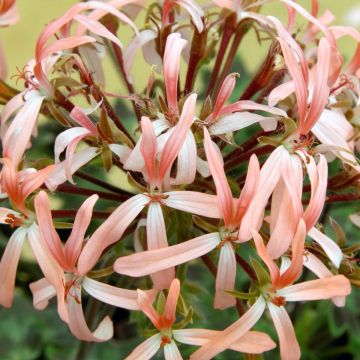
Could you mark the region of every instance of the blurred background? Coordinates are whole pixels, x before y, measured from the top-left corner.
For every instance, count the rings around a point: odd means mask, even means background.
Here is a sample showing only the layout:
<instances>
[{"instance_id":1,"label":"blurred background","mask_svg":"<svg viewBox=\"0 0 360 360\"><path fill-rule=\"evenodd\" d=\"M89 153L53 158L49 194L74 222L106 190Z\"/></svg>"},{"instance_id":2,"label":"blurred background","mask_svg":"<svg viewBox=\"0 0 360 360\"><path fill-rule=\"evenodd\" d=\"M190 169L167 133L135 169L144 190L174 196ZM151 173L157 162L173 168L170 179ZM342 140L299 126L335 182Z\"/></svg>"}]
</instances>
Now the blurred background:
<instances>
[{"instance_id":1,"label":"blurred background","mask_svg":"<svg viewBox=\"0 0 360 360\"><path fill-rule=\"evenodd\" d=\"M25 285L32 279L41 278L40 270L34 266L31 253L25 248L17 280L17 292L13 308L9 310L0 308L0 360L36 360L47 359L51 360L84 359L94 360L101 359L123 359L142 338L135 336L137 331L133 321L128 322L129 313L120 309L113 312L113 318L118 320L116 338L108 343L85 346L74 339L64 323L60 322L54 302L46 311L38 312L32 308L31 297ZM335 309L331 302L320 302L290 309L303 354L303 359L360 359L360 291L355 288L344 309ZM0 39L5 49L9 76L16 74L16 67L22 69L26 62L34 56L34 44L44 25L64 13L64 11L77 2L73 0L17 0L21 18L17 24L8 28L0 28ZM220 312L211 309L212 299L208 290L213 288L213 280L201 273L203 269L195 264L191 271L195 280L204 287L192 291L206 292L207 296L201 299L206 302L201 307L199 320L206 328L223 329L237 318L235 311ZM336 17L335 24L349 25L360 28L360 0L319 0L321 13L328 8ZM359 203L345 206L335 205L326 210L326 229L332 232L328 224L329 215L342 225L351 240L360 239L360 232L349 222L348 215L360 209ZM240 51L241 65L245 76L255 70L263 59L264 49L260 48L254 39L254 34L249 36L241 47L244 51ZM106 60L107 87L109 91L123 92L118 76L114 76L114 70L109 59ZM264 12L284 19L286 15L282 5L277 0L273 4L267 5ZM340 45L346 59L350 58L355 48L354 42L345 38ZM9 236L8 229L2 228L3 232L0 237L0 254ZM264 322L256 328L264 330L276 339L273 327ZM134 84L146 81L147 73L142 71L136 71ZM242 356L227 351L216 359L238 359ZM126 31L119 36L125 45L130 38L132 33ZM311 4L311 0L297 1L309 10ZM121 174L112 174L111 180L118 185ZM277 353L266 354L265 359L277 359ZM44 140L44 146L49 145L52 136L49 132L49 138ZM15 79L9 79L9 84L16 87ZM142 62L140 53L139 58L135 64L135 68ZM64 198L64 202L73 200ZM86 356L82 353L86 350Z\"/></svg>"}]
</instances>

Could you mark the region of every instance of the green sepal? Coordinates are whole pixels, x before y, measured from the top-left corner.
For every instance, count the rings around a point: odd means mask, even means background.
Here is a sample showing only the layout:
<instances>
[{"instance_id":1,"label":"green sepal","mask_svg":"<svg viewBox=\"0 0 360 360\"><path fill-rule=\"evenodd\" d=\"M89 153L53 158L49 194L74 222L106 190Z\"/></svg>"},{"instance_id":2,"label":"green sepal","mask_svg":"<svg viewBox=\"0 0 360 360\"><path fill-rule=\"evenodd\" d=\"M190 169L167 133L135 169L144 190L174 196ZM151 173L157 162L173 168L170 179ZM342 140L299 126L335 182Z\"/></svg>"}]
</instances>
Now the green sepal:
<instances>
[{"instance_id":1,"label":"green sepal","mask_svg":"<svg viewBox=\"0 0 360 360\"><path fill-rule=\"evenodd\" d=\"M194 223L200 228L205 231L209 233L219 232L218 227L215 226L202 219L201 217L194 215L193 218Z\"/></svg>"},{"instance_id":2,"label":"green sepal","mask_svg":"<svg viewBox=\"0 0 360 360\"><path fill-rule=\"evenodd\" d=\"M347 240L346 235L344 231L340 225L331 217L329 218L330 224L334 232L336 237L336 241L340 248L344 247L346 243Z\"/></svg>"},{"instance_id":3,"label":"green sepal","mask_svg":"<svg viewBox=\"0 0 360 360\"><path fill-rule=\"evenodd\" d=\"M271 283L270 275L268 273L264 268L258 261L251 257L250 256L250 261L253 268L256 274L258 281L259 286L262 286Z\"/></svg>"},{"instance_id":4,"label":"green sepal","mask_svg":"<svg viewBox=\"0 0 360 360\"><path fill-rule=\"evenodd\" d=\"M161 291L158 296L158 298L156 304L156 309L159 314L163 314L164 309L165 307L166 301L166 297L163 291Z\"/></svg>"},{"instance_id":5,"label":"green sepal","mask_svg":"<svg viewBox=\"0 0 360 360\"><path fill-rule=\"evenodd\" d=\"M224 290L224 292L237 298L244 300L250 300L258 297L259 293L258 291L250 292L251 293L240 292L233 290Z\"/></svg>"},{"instance_id":6,"label":"green sepal","mask_svg":"<svg viewBox=\"0 0 360 360\"><path fill-rule=\"evenodd\" d=\"M70 229L74 226L73 225L72 223L57 221L54 221L53 224L56 229Z\"/></svg>"},{"instance_id":7,"label":"green sepal","mask_svg":"<svg viewBox=\"0 0 360 360\"><path fill-rule=\"evenodd\" d=\"M192 307L190 307L187 314L186 315L181 321L173 325L173 329L182 329L188 326L188 325L193 323L193 311Z\"/></svg>"}]
</instances>

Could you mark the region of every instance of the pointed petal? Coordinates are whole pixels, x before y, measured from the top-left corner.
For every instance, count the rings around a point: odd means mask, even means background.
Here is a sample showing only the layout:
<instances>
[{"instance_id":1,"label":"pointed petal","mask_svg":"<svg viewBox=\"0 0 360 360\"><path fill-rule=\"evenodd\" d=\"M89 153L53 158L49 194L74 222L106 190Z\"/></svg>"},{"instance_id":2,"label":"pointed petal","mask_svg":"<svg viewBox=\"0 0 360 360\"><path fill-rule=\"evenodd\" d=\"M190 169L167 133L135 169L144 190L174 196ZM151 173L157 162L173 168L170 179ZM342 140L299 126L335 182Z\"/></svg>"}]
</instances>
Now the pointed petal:
<instances>
[{"instance_id":1,"label":"pointed petal","mask_svg":"<svg viewBox=\"0 0 360 360\"><path fill-rule=\"evenodd\" d=\"M67 296L68 302L67 306L69 315L69 322L68 324L71 331L78 339L84 341L99 342L103 342L111 339L113 335L113 324L108 316L103 319L100 323L95 331L91 332L87 325L85 320L81 302L81 286L73 286L71 290L74 292L73 296Z\"/></svg>"},{"instance_id":2,"label":"pointed petal","mask_svg":"<svg viewBox=\"0 0 360 360\"><path fill-rule=\"evenodd\" d=\"M154 250L168 247L167 237L164 219L162 211L161 206L158 202L153 202L148 206L147 225L147 240L148 250ZM171 282L175 276L175 271L174 266L161 272L152 274L152 279L156 289L169 289Z\"/></svg>"},{"instance_id":3,"label":"pointed petal","mask_svg":"<svg viewBox=\"0 0 360 360\"><path fill-rule=\"evenodd\" d=\"M180 282L179 280L175 278L171 283L166 301L164 310L162 315L163 321L171 326L175 321L176 317L176 309L178 300L180 293Z\"/></svg>"},{"instance_id":4,"label":"pointed petal","mask_svg":"<svg viewBox=\"0 0 360 360\"><path fill-rule=\"evenodd\" d=\"M68 146L75 140L80 137L82 138L87 135L90 134L89 130L81 127L73 127L62 132L56 137L55 142L54 149L55 159L55 163L59 163L60 161L60 155L66 148Z\"/></svg>"},{"instance_id":5,"label":"pointed petal","mask_svg":"<svg viewBox=\"0 0 360 360\"><path fill-rule=\"evenodd\" d=\"M166 345L164 348L164 356L165 360L181 360L183 359L181 355L177 346L174 341L171 341L171 343Z\"/></svg>"},{"instance_id":6,"label":"pointed petal","mask_svg":"<svg viewBox=\"0 0 360 360\"><path fill-rule=\"evenodd\" d=\"M257 157L253 154L250 159L247 173L244 186L243 186L238 202L236 210L235 219L235 223L240 223L242 218L250 204L254 196L258 186L260 174L260 166Z\"/></svg>"},{"instance_id":7,"label":"pointed petal","mask_svg":"<svg viewBox=\"0 0 360 360\"><path fill-rule=\"evenodd\" d=\"M141 194L132 197L117 208L93 234L85 245L80 255L78 262L78 270L80 275L85 275L94 266L106 247L121 239L124 232L131 223L146 205L149 201L149 198Z\"/></svg>"},{"instance_id":8,"label":"pointed petal","mask_svg":"<svg viewBox=\"0 0 360 360\"><path fill-rule=\"evenodd\" d=\"M216 291L214 301L214 309L225 309L235 305L236 301L235 297L224 292L224 290L234 290L235 285L236 271L236 261L234 251L231 244L227 242L221 247L216 278Z\"/></svg>"},{"instance_id":9,"label":"pointed petal","mask_svg":"<svg viewBox=\"0 0 360 360\"><path fill-rule=\"evenodd\" d=\"M179 73L181 52L187 44L187 41L181 38L181 33L172 33L167 37L166 44L163 61L164 67L164 73L165 85L167 101L170 112L174 113L178 113L177 94L178 81Z\"/></svg>"},{"instance_id":10,"label":"pointed petal","mask_svg":"<svg viewBox=\"0 0 360 360\"><path fill-rule=\"evenodd\" d=\"M301 354L300 347L298 343L294 329L291 320L284 307L279 307L269 302L268 304L269 311L277 332L279 340L280 347L280 351L281 359L288 360L296 360L300 359Z\"/></svg>"},{"instance_id":11,"label":"pointed petal","mask_svg":"<svg viewBox=\"0 0 360 360\"><path fill-rule=\"evenodd\" d=\"M314 227L312 227L308 232L308 236L310 237L320 245L323 249L336 268L339 268L340 265L343 257L343 254L341 250L337 244L331 239L320 231Z\"/></svg>"},{"instance_id":12,"label":"pointed petal","mask_svg":"<svg viewBox=\"0 0 360 360\"><path fill-rule=\"evenodd\" d=\"M128 46L124 51L123 57L124 61L124 70L128 80L132 83L132 79L131 72L134 62L136 53L138 49L142 48L146 43L150 42L155 39L156 39L157 35L155 31L151 29L147 29L142 31L137 35L133 38Z\"/></svg>"},{"instance_id":13,"label":"pointed petal","mask_svg":"<svg viewBox=\"0 0 360 360\"><path fill-rule=\"evenodd\" d=\"M197 149L195 139L193 134L190 130L186 137L183 145L179 152L177 162L177 171L175 180L173 185L182 185L189 184L193 183L196 175L197 157L196 158L197 153Z\"/></svg>"},{"instance_id":14,"label":"pointed petal","mask_svg":"<svg viewBox=\"0 0 360 360\"><path fill-rule=\"evenodd\" d=\"M223 165L219 155L219 151L216 150L216 144L212 142L209 134L205 126L204 129L204 146L206 155L209 165L212 176L215 183L219 206L221 209L225 225L229 225L232 224L233 218L233 199L231 191L225 174Z\"/></svg>"},{"instance_id":15,"label":"pointed petal","mask_svg":"<svg viewBox=\"0 0 360 360\"><path fill-rule=\"evenodd\" d=\"M40 187L45 181L51 172L54 170L55 166L54 165L50 165L46 167L33 173L28 175L24 178L21 191L22 191L22 195L24 199L25 199L36 190L40 188Z\"/></svg>"},{"instance_id":16,"label":"pointed petal","mask_svg":"<svg viewBox=\"0 0 360 360\"><path fill-rule=\"evenodd\" d=\"M285 297L286 301L303 301L316 300L329 299L338 296L346 296L350 294L351 288L349 280L342 275L336 275L328 278L318 279L308 281L294 285L289 286L283 289L277 291L277 294Z\"/></svg>"},{"instance_id":17,"label":"pointed petal","mask_svg":"<svg viewBox=\"0 0 360 360\"><path fill-rule=\"evenodd\" d=\"M278 282L280 275L279 270L277 266L273 260L269 255L265 246L262 238L258 232L252 229L250 229L250 231L254 240L257 252L259 256L266 265L267 266L269 270L272 283L275 284Z\"/></svg>"},{"instance_id":18,"label":"pointed petal","mask_svg":"<svg viewBox=\"0 0 360 360\"><path fill-rule=\"evenodd\" d=\"M236 78L240 75L236 73L230 73L224 80L218 93L214 107L213 112L210 117L211 121L211 122L215 121L218 115L225 104L229 99L235 87L236 82Z\"/></svg>"},{"instance_id":19,"label":"pointed petal","mask_svg":"<svg viewBox=\"0 0 360 360\"><path fill-rule=\"evenodd\" d=\"M48 282L53 285L56 290L57 294L58 306L58 312L62 320L66 322L68 321L68 315L64 299L65 299L64 278L64 271L53 258L47 246L44 241L40 235L38 227L35 223L28 228L28 238L31 248L44 275Z\"/></svg>"},{"instance_id":20,"label":"pointed petal","mask_svg":"<svg viewBox=\"0 0 360 360\"><path fill-rule=\"evenodd\" d=\"M62 268L67 268L67 264L64 255L63 247L60 238L53 225L50 206L49 200L47 195L45 191L40 191L35 200L35 208L37 221L39 228L40 234L43 240L46 244L53 257Z\"/></svg>"},{"instance_id":21,"label":"pointed petal","mask_svg":"<svg viewBox=\"0 0 360 360\"><path fill-rule=\"evenodd\" d=\"M74 267L81 251L82 246L84 239L85 233L91 221L92 217L93 208L95 204L99 197L94 194L84 201L77 213L74 222L71 233L64 247L64 253L67 264L71 267Z\"/></svg>"},{"instance_id":22,"label":"pointed petal","mask_svg":"<svg viewBox=\"0 0 360 360\"><path fill-rule=\"evenodd\" d=\"M20 227L13 233L8 242L4 252L1 259L0 266L0 304L5 307L10 307L12 304L17 266L19 261L24 240L27 234L26 228Z\"/></svg>"},{"instance_id":23,"label":"pointed petal","mask_svg":"<svg viewBox=\"0 0 360 360\"><path fill-rule=\"evenodd\" d=\"M306 227L303 219L300 219L294 238L292 242L292 258L290 267L282 274L278 283L276 286L280 288L280 287L284 287L294 282L301 275L303 264L304 245L305 241L306 233Z\"/></svg>"},{"instance_id":24,"label":"pointed petal","mask_svg":"<svg viewBox=\"0 0 360 360\"><path fill-rule=\"evenodd\" d=\"M334 274L325 266L323 262L318 259L315 255L311 253L307 253L304 257L304 266L308 268L311 271L317 276L320 278L325 278L332 277ZM345 306L346 298L347 297L335 297L331 299L335 306L341 307Z\"/></svg>"},{"instance_id":25,"label":"pointed petal","mask_svg":"<svg viewBox=\"0 0 360 360\"><path fill-rule=\"evenodd\" d=\"M212 251L220 242L221 240L218 233L211 233L193 239L180 244L175 245L165 248L156 250L152 250L123 257L118 258L115 263L114 266L115 271L121 274L137 277L143 276L178 265L197 258ZM139 265L141 262L141 268Z\"/></svg>"},{"instance_id":26,"label":"pointed petal","mask_svg":"<svg viewBox=\"0 0 360 360\"><path fill-rule=\"evenodd\" d=\"M167 198L162 199L162 203L167 206L171 208L179 210L188 212L195 215L206 216L204 217L219 219L222 217L220 209L218 203L217 197L214 195L192 191L172 191L164 194Z\"/></svg>"},{"instance_id":27,"label":"pointed petal","mask_svg":"<svg viewBox=\"0 0 360 360\"><path fill-rule=\"evenodd\" d=\"M249 331L243 336L228 348L235 351L242 352L252 354L260 354L264 352L272 349L276 347L275 342L266 334L261 332L255 331ZM222 335L221 331L202 329L182 329L180 330L173 330L173 335L176 341L186 344L193 345L201 346L206 344L209 340L213 339Z\"/></svg>"},{"instance_id":28,"label":"pointed petal","mask_svg":"<svg viewBox=\"0 0 360 360\"><path fill-rule=\"evenodd\" d=\"M140 148L141 153L144 160L146 171L149 181L152 186L156 186L156 170L155 166L157 149L157 139L151 122L149 118L143 116L141 120L142 137L141 141Z\"/></svg>"},{"instance_id":29,"label":"pointed petal","mask_svg":"<svg viewBox=\"0 0 360 360\"><path fill-rule=\"evenodd\" d=\"M141 310L150 320L156 328L160 331L162 330L162 321L161 317L158 313L154 308L151 300L147 293L139 289L137 291L137 299L138 305Z\"/></svg>"},{"instance_id":30,"label":"pointed petal","mask_svg":"<svg viewBox=\"0 0 360 360\"><path fill-rule=\"evenodd\" d=\"M82 283L83 288L85 289L88 294L102 302L118 307L131 310L140 310L137 300L138 294L136 290L129 290L120 288L113 286L85 277ZM157 293L156 290L150 290L145 292L152 303L153 302Z\"/></svg>"},{"instance_id":31,"label":"pointed petal","mask_svg":"<svg viewBox=\"0 0 360 360\"><path fill-rule=\"evenodd\" d=\"M73 174L79 169L94 158L99 154L99 149L95 147L89 147L80 151L74 155L71 166L71 174ZM54 169L45 182L46 186L53 192L57 187L59 185L65 182L67 179L65 168L67 162L63 161L56 165Z\"/></svg>"},{"instance_id":32,"label":"pointed petal","mask_svg":"<svg viewBox=\"0 0 360 360\"><path fill-rule=\"evenodd\" d=\"M157 352L160 348L161 340L161 334L157 333L146 340L134 349L125 359L126 360L148 360L152 358Z\"/></svg>"},{"instance_id":33,"label":"pointed petal","mask_svg":"<svg viewBox=\"0 0 360 360\"><path fill-rule=\"evenodd\" d=\"M2 139L3 152L3 156L9 158L16 167L21 160L24 153L27 148L34 128L37 120L44 97L40 95L35 91L30 92L32 93L27 93L26 101L22 108L18 112L4 135Z\"/></svg>"},{"instance_id":34,"label":"pointed petal","mask_svg":"<svg viewBox=\"0 0 360 360\"><path fill-rule=\"evenodd\" d=\"M38 310L42 310L46 308L48 305L50 299L56 296L56 290L53 285L50 284L46 278L43 278L35 282L32 282L29 286L31 291L33 295L33 304L34 308Z\"/></svg>"},{"instance_id":35,"label":"pointed petal","mask_svg":"<svg viewBox=\"0 0 360 360\"><path fill-rule=\"evenodd\" d=\"M318 60L316 66L316 70L314 82L314 89L313 89L311 105L305 121L300 123L299 132L302 134L307 134L311 130L313 126L317 121L325 107L327 103L330 91L328 80L330 68L330 62L331 58L330 49L330 44L325 38L321 38L318 48Z\"/></svg>"},{"instance_id":36,"label":"pointed petal","mask_svg":"<svg viewBox=\"0 0 360 360\"><path fill-rule=\"evenodd\" d=\"M239 241L248 241L251 237L249 230L251 228L258 230L263 222L263 214L269 198L279 180L283 163L284 153L288 151L282 146L278 146L271 154L262 167L260 174L258 189L245 215L244 216L240 227L239 236Z\"/></svg>"},{"instance_id":37,"label":"pointed petal","mask_svg":"<svg viewBox=\"0 0 360 360\"><path fill-rule=\"evenodd\" d=\"M183 106L182 112L178 124L172 129L174 129L166 143L161 154L158 169L158 181L161 183L168 174L174 161L178 155L179 152L184 143L185 139L192 124L194 120L195 112L195 108L197 95L192 93L186 100Z\"/></svg>"},{"instance_id":38,"label":"pointed petal","mask_svg":"<svg viewBox=\"0 0 360 360\"><path fill-rule=\"evenodd\" d=\"M210 134L215 135L220 135L240 130L257 123L261 124L265 124L268 122L272 124L275 118L271 117L265 117L261 115L256 114L244 111L245 112L238 112L227 115L223 117L210 126L209 129Z\"/></svg>"},{"instance_id":39,"label":"pointed petal","mask_svg":"<svg viewBox=\"0 0 360 360\"><path fill-rule=\"evenodd\" d=\"M261 295L248 311L235 322L223 331L222 330L221 335L216 337L217 338L212 339L199 349L193 353L190 357L191 360L210 360L218 354L226 349L231 347L235 343L251 329L261 317L265 309L266 303Z\"/></svg>"},{"instance_id":40,"label":"pointed petal","mask_svg":"<svg viewBox=\"0 0 360 360\"><path fill-rule=\"evenodd\" d=\"M112 33L103 25L98 21L92 19L88 17L82 15L78 15L74 17L74 19L81 24L88 30L93 33L99 36L109 40L121 48L122 48L122 45L119 39Z\"/></svg>"},{"instance_id":41,"label":"pointed petal","mask_svg":"<svg viewBox=\"0 0 360 360\"><path fill-rule=\"evenodd\" d=\"M80 125L81 125L84 130L87 129L91 134L96 136L98 133L96 126L81 108L77 106L74 106L70 113L70 117L74 120Z\"/></svg>"}]
</instances>

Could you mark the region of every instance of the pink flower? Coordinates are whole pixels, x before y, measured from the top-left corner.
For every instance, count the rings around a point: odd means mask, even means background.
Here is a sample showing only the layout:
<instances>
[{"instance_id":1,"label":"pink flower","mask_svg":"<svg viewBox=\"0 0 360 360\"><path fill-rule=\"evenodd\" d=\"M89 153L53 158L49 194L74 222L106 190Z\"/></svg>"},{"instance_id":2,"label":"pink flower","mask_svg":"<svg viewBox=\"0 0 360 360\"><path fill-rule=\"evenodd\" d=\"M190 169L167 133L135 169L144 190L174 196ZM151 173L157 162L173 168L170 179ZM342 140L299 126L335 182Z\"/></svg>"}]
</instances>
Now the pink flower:
<instances>
[{"instance_id":1,"label":"pink flower","mask_svg":"<svg viewBox=\"0 0 360 360\"><path fill-rule=\"evenodd\" d=\"M41 239L39 246L43 247L43 251L47 251L48 266L42 270L46 277L30 285L34 298L34 308L41 309L46 307L50 298L57 295L59 315L68 325L72 333L80 340L100 342L109 340L113 334L112 322L109 317L105 317L94 332L90 331L86 323L82 309L81 298L82 287L90 295L108 304L133 310L139 309L136 299L136 291L118 288L99 282L79 273L77 263L82 250L86 230L91 220L93 207L98 198L97 194L93 195L84 202L77 213L71 233L64 247L53 225L48 197L42 190L36 197L35 202L36 215ZM149 295L153 300L156 292L150 290Z\"/></svg>"},{"instance_id":2,"label":"pink flower","mask_svg":"<svg viewBox=\"0 0 360 360\"><path fill-rule=\"evenodd\" d=\"M238 200L233 199L224 171L222 161L219 154L219 150L211 140L206 128L204 128L205 140L205 149L209 164L210 169L213 176L217 191L217 198L221 212L221 217L224 221L224 226L220 228L218 232L207 234L193 239L167 248L156 250L149 249L148 251L120 258L115 263L114 268L118 273L134 276L144 276L197 258L215 249L217 246L221 248L219 262L218 271L216 279L216 293L214 303L215 308L226 308L235 304L235 299L223 291L226 290L232 290L234 287L236 272L236 262L232 242L237 241L237 230L242 219L246 211L257 188L257 181L259 174L259 165L255 156L251 157L247 178L242 192ZM140 267L136 266L140 258L143 265ZM205 212L204 216L209 216Z\"/></svg>"},{"instance_id":3,"label":"pink flower","mask_svg":"<svg viewBox=\"0 0 360 360\"><path fill-rule=\"evenodd\" d=\"M25 200L36 190L41 186L45 179L52 170L52 166L37 171L33 169L27 169L27 171L17 172L15 168L9 159L3 159L4 164L1 175L2 189L5 192L14 208L18 211L6 208L0 208L0 223L7 224L16 229L10 238L1 259L0 266L0 304L6 307L10 307L12 303L17 266L19 261L23 244L26 239L28 239L33 252L42 270L48 262L46 255L43 250L38 245L39 239L36 222L34 222L33 215L27 207Z\"/></svg>"},{"instance_id":4,"label":"pink flower","mask_svg":"<svg viewBox=\"0 0 360 360\"><path fill-rule=\"evenodd\" d=\"M252 306L241 318L224 330L222 334L215 339L211 340L198 350L192 354L191 359L207 360L212 358L235 342L247 331L251 329L260 318L267 307L279 337L281 359L285 360L290 359L300 359L300 350L292 324L284 306L288 301L303 301L327 299L339 296L345 296L349 295L351 291L350 282L343 275L339 275L308 281L294 285L292 285L300 275L302 270L304 243L306 232L305 223L301 219L292 243L292 260L290 265L282 274L279 269L268 253L261 237L255 230L251 231L254 239L258 255L259 255L268 268L270 275L270 284L259 283L259 294L256 301Z\"/></svg>"},{"instance_id":5,"label":"pink flower","mask_svg":"<svg viewBox=\"0 0 360 360\"><path fill-rule=\"evenodd\" d=\"M174 279L171 283L163 312L160 314L153 308L151 300L147 294L141 290L138 290L138 303L141 309L159 332L152 336L133 350L131 354L125 360L144 360L151 359L161 347L164 351L164 358L168 360L183 359L175 342L175 341L186 344L193 345L201 345L205 344L210 340L218 337L222 333L218 331L202 329L172 329L176 319L176 309L180 291L180 283L178 279ZM250 331L229 347L230 349L241 352L259 354L265 351L271 350L275 345L265 333Z\"/></svg>"}]
</instances>

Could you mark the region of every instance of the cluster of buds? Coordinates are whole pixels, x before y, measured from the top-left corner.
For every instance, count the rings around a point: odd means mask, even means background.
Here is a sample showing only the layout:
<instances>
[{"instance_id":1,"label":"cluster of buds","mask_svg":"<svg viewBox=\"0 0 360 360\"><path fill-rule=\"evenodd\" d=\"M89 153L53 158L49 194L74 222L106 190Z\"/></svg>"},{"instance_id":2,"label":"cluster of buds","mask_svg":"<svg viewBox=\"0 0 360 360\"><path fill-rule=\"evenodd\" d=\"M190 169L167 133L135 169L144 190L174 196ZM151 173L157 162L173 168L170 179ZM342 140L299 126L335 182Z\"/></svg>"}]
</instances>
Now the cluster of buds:
<instances>
[{"instance_id":1,"label":"cluster of buds","mask_svg":"<svg viewBox=\"0 0 360 360\"><path fill-rule=\"evenodd\" d=\"M152 335L131 352L126 359L149 359L161 350L166 359L181 359L182 344L198 346L189 358L201 360L211 359L227 349L247 354L260 354L278 346L267 333L251 330L267 311L277 333L281 359L300 359L301 352L287 308L287 302L330 299L337 307L344 306L352 285L360 286L360 271L355 260L360 244L348 244L343 228L331 218L336 240L327 236L323 224L330 204L359 201L360 167L355 154L360 148L360 33L353 28L331 25L334 17L330 10L318 17L318 2L313 0L310 12L291 0L277 0L287 11L287 24L266 13L267 1L239 0L216 0L203 7L193 0L167 0L147 4L141 0L90 1L77 3L62 16L45 26L35 45L35 55L12 80L6 81L5 56L0 48L0 87L2 156L1 199L8 204L0 209L0 222L13 229L1 258L0 267L0 304L7 308L12 306L17 267L24 241L28 241L44 277L30 284L35 309L45 309L51 298L56 297L59 316L79 340L101 342L113 338L113 321L107 314L95 330L91 331L83 310L82 297L94 298L104 303L145 314L154 328L144 331ZM213 277L213 308L224 311L235 306L240 316L226 329L197 328L189 282L192 267ZM248 51L241 48L244 39L254 31L267 54L258 71L247 80L240 79L235 59ZM111 57L119 73L124 91L110 92L106 85L105 55ZM15 0L0 1L0 26L11 25L18 19ZM49 197L62 199L68 193L75 199L86 197L79 209L51 209ZM338 48L338 38L352 37L358 43L354 56L346 62ZM53 156L48 156L39 146L47 128L54 132ZM139 73L135 60L138 56L143 62L141 69L143 84L137 84L133 77ZM106 173L119 168L117 180L110 181ZM353 226L360 226L360 215L351 214ZM72 228L68 240L63 237L63 227ZM40 113L47 119L44 126L37 126ZM246 86L239 96L236 85L242 82ZM89 187L76 184L80 180L94 185ZM145 17L145 26L137 23Z\"/></svg>"}]
</instances>

